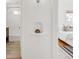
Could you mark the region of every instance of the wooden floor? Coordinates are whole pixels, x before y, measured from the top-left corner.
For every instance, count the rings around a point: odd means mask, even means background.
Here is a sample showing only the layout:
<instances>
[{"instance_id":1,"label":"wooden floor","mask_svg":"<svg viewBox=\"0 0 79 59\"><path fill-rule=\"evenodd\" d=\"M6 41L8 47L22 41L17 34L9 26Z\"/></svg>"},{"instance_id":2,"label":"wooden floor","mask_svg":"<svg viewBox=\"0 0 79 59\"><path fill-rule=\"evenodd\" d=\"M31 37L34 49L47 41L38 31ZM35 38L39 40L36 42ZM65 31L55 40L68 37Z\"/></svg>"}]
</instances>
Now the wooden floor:
<instances>
[{"instance_id":1,"label":"wooden floor","mask_svg":"<svg viewBox=\"0 0 79 59\"><path fill-rule=\"evenodd\" d=\"M6 53L6 59L21 59L20 56L20 42L18 41L9 41L11 42L7 43L7 47L6 45L7 49L6 48L7 53L6 51L7 55Z\"/></svg>"},{"instance_id":2,"label":"wooden floor","mask_svg":"<svg viewBox=\"0 0 79 59\"><path fill-rule=\"evenodd\" d=\"M20 58L5 58L8 59L22 59Z\"/></svg>"}]
</instances>

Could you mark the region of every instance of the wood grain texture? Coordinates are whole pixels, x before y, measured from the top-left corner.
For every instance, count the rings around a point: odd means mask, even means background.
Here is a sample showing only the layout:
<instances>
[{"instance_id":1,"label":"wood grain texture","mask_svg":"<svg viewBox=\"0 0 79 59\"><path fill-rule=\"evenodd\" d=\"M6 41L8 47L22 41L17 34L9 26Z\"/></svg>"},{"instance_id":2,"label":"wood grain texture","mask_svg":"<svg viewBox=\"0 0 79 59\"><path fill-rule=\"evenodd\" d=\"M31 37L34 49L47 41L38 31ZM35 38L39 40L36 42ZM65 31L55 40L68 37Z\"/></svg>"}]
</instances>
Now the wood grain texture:
<instances>
[{"instance_id":1,"label":"wood grain texture","mask_svg":"<svg viewBox=\"0 0 79 59\"><path fill-rule=\"evenodd\" d=\"M6 48L6 59L21 59L21 55L20 50L21 46L20 48L20 41L9 41L11 42L7 43Z\"/></svg>"},{"instance_id":2,"label":"wood grain texture","mask_svg":"<svg viewBox=\"0 0 79 59\"><path fill-rule=\"evenodd\" d=\"M23 59L19 57L17 58L5 58L8 59Z\"/></svg>"}]
</instances>

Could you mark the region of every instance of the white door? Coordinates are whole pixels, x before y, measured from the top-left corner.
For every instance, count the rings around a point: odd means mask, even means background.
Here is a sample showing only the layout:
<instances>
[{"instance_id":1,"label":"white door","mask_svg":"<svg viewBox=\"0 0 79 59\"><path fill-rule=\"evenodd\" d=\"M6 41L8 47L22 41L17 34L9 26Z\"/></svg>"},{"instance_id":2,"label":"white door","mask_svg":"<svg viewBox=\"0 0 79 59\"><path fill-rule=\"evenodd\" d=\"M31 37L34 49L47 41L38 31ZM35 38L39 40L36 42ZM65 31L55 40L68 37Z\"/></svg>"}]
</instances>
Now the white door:
<instances>
[{"instance_id":1,"label":"white door","mask_svg":"<svg viewBox=\"0 0 79 59\"><path fill-rule=\"evenodd\" d=\"M51 59L52 56L51 55L52 51L51 53L51 16L50 5L50 1L48 0L23 0L22 13L22 37L21 46L22 50L21 48L22 52L21 50L22 54L22 59Z\"/></svg>"}]
</instances>

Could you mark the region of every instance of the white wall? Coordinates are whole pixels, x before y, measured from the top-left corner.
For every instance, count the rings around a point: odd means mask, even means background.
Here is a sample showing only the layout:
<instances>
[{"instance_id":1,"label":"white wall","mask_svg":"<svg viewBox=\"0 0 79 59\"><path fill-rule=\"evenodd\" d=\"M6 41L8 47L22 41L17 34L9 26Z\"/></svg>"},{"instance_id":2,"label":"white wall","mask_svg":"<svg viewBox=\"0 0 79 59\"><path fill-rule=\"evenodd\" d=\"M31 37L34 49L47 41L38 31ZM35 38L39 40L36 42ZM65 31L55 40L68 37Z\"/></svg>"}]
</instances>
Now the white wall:
<instances>
[{"instance_id":1,"label":"white wall","mask_svg":"<svg viewBox=\"0 0 79 59\"><path fill-rule=\"evenodd\" d=\"M59 28L59 31L63 30L62 29L63 23L64 25L64 21L65 17L64 19L65 13L67 10L73 10L73 0L59 0L59 2L58 7L59 7L58 11L59 15L58 13L58 18L59 22L58 20L59 26L58 24Z\"/></svg>"},{"instance_id":2,"label":"white wall","mask_svg":"<svg viewBox=\"0 0 79 59\"><path fill-rule=\"evenodd\" d=\"M52 37L52 41L51 39L52 45L52 49L51 47L52 51L51 50L52 54L52 59L59 59L59 57L57 57L57 49L58 43L57 45L58 37L57 39L58 27L58 0L51 0L51 8L52 6L51 11L52 23L51 21L52 25L51 23L52 27L51 26L52 31L51 33Z\"/></svg>"},{"instance_id":3,"label":"white wall","mask_svg":"<svg viewBox=\"0 0 79 59\"><path fill-rule=\"evenodd\" d=\"M7 25L9 28L9 35L12 36L20 36L20 21L21 19L20 8L8 8L7 11Z\"/></svg>"},{"instance_id":4,"label":"white wall","mask_svg":"<svg viewBox=\"0 0 79 59\"><path fill-rule=\"evenodd\" d=\"M12 36L20 36L20 27L21 23L20 25L21 19L21 0L7 0L6 3L7 1L6 5L7 9L6 8L7 14L6 18L7 18L6 22L7 24L6 23L7 27L9 27L9 35Z\"/></svg>"}]
</instances>

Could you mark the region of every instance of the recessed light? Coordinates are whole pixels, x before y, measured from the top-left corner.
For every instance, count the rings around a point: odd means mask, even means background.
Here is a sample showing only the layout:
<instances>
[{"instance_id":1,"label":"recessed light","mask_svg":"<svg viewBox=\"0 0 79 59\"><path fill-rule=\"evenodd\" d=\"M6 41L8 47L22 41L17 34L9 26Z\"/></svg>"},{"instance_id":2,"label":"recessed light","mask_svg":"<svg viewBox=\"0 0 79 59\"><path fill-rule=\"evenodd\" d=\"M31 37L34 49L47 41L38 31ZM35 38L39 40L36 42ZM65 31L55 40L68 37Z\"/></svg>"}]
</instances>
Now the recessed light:
<instances>
[{"instance_id":1,"label":"recessed light","mask_svg":"<svg viewBox=\"0 0 79 59\"><path fill-rule=\"evenodd\" d=\"M19 15L20 13L20 11L13 11L14 16L15 15Z\"/></svg>"}]
</instances>

